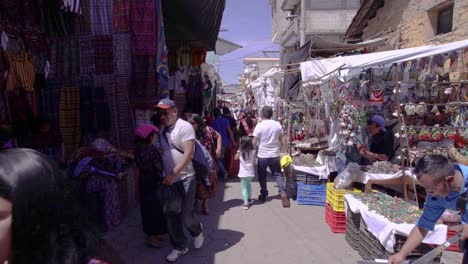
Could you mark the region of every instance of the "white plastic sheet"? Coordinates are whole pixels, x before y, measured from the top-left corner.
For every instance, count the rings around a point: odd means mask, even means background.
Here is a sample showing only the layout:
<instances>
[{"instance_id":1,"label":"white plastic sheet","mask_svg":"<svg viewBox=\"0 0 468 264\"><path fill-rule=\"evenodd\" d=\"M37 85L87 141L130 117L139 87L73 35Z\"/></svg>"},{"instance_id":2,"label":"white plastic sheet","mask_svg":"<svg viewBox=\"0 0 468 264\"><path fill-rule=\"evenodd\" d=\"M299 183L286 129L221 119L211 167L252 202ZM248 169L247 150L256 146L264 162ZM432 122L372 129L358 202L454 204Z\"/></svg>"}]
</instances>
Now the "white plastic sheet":
<instances>
[{"instance_id":1,"label":"white plastic sheet","mask_svg":"<svg viewBox=\"0 0 468 264\"><path fill-rule=\"evenodd\" d=\"M415 226L415 224L397 224L392 222L383 216L373 211L369 210L368 206L364 204L350 194L345 195L346 204L353 213L357 213L359 212L368 229L390 253L394 253L395 238L395 234L400 234L406 236L408 236L411 231ZM436 225L434 232L429 232L423 241L423 243L441 245L447 240L447 225Z\"/></svg>"},{"instance_id":2,"label":"white plastic sheet","mask_svg":"<svg viewBox=\"0 0 468 264\"><path fill-rule=\"evenodd\" d=\"M324 180L328 179L328 175L329 175L327 166L325 165L315 167L297 166L293 165L293 169L306 173L311 174L318 175L320 180Z\"/></svg>"},{"instance_id":3,"label":"white plastic sheet","mask_svg":"<svg viewBox=\"0 0 468 264\"><path fill-rule=\"evenodd\" d=\"M300 67L303 81L310 81L318 83L325 82L330 79L338 76L350 78L359 74L363 69L372 68L386 68L392 65L392 64L446 53L468 47L468 39L437 46L425 46L403 49L380 52L358 55L347 56L303 62Z\"/></svg>"}]
</instances>

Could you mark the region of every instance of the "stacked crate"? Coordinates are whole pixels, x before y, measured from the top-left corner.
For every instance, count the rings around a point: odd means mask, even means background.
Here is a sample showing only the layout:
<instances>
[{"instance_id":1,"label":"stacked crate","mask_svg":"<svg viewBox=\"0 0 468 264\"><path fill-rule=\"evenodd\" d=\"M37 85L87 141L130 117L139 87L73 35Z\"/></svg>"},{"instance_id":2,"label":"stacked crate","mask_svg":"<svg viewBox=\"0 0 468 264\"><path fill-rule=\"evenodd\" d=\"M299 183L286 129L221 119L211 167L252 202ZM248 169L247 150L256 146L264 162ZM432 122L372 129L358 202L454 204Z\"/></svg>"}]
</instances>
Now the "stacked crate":
<instances>
[{"instance_id":1,"label":"stacked crate","mask_svg":"<svg viewBox=\"0 0 468 264\"><path fill-rule=\"evenodd\" d=\"M456 227L452 227L450 226L448 227L447 240L458 234ZM448 251L461 252L458 242L457 240L457 242L453 244L446 249Z\"/></svg>"},{"instance_id":2,"label":"stacked crate","mask_svg":"<svg viewBox=\"0 0 468 264\"><path fill-rule=\"evenodd\" d=\"M325 184L319 185L314 185L301 183L297 183L297 201L298 205L306 205L325 206L326 196L326 186Z\"/></svg>"},{"instance_id":3,"label":"stacked crate","mask_svg":"<svg viewBox=\"0 0 468 264\"><path fill-rule=\"evenodd\" d=\"M321 180L319 176L317 175L307 173L294 169L293 170L292 175L294 180L297 184L296 185L296 191L297 201L298 205L304 205L325 206L326 198L326 180Z\"/></svg>"},{"instance_id":4,"label":"stacked crate","mask_svg":"<svg viewBox=\"0 0 468 264\"><path fill-rule=\"evenodd\" d=\"M343 190L339 190L334 188L334 183L327 183L327 187L326 202L327 203L326 210L325 219L330 228L333 233L346 233L346 228L347 224L345 210L344 198L344 194L348 193L351 191ZM352 192L358 192L357 190Z\"/></svg>"},{"instance_id":5,"label":"stacked crate","mask_svg":"<svg viewBox=\"0 0 468 264\"><path fill-rule=\"evenodd\" d=\"M360 247L359 240L360 242L360 227L361 215L359 212L355 213L350 210L349 206L347 207L346 226L346 230L345 239L348 243L354 250L359 251Z\"/></svg>"}]
</instances>

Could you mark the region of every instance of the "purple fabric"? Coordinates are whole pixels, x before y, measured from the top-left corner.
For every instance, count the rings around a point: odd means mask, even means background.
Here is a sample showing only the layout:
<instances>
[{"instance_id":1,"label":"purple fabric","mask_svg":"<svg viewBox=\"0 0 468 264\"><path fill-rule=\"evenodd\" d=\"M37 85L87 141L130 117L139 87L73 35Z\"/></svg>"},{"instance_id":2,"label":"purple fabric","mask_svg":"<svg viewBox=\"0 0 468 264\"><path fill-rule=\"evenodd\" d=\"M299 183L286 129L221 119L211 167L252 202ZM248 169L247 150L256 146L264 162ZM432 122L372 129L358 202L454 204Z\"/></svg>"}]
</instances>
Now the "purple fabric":
<instances>
[{"instance_id":1,"label":"purple fabric","mask_svg":"<svg viewBox=\"0 0 468 264\"><path fill-rule=\"evenodd\" d=\"M156 17L157 25L156 23L157 37L157 56L156 60L157 66L157 85L158 93L160 98L169 98L169 73L168 52L168 48L167 50L165 35L163 19L162 6L161 0L155 0L156 8Z\"/></svg>"},{"instance_id":2,"label":"purple fabric","mask_svg":"<svg viewBox=\"0 0 468 264\"><path fill-rule=\"evenodd\" d=\"M143 139L145 139L153 132L157 133L160 131L154 126L149 124L145 124L140 126L136 129L135 134Z\"/></svg>"},{"instance_id":3,"label":"purple fabric","mask_svg":"<svg viewBox=\"0 0 468 264\"><path fill-rule=\"evenodd\" d=\"M118 184L116 180L105 176L96 175L92 175L89 179L87 185L87 193L104 192L104 205L105 211L103 212L105 219L106 226L109 227L117 226L121 220L121 213L119 196L118 189Z\"/></svg>"},{"instance_id":4,"label":"purple fabric","mask_svg":"<svg viewBox=\"0 0 468 264\"><path fill-rule=\"evenodd\" d=\"M210 126L214 129L221 135L222 139L222 143L223 147L227 147L229 145L230 141L229 135L228 132L229 125L230 125L228 120L224 118L217 118L211 122Z\"/></svg>"},{"instance_id":5,"label":"purple fabric","mask_svg":"<svg viewBox=\"0 0 468 264\"><path fill-rule=\"evenodd\" d=\"M132 1L131 8L132 41L132 55L140 55L155 56L157 47L156 40L157 36L156 23L156 19L155 0L139 0L137 1Z\"/></svg>"}]
</instances>

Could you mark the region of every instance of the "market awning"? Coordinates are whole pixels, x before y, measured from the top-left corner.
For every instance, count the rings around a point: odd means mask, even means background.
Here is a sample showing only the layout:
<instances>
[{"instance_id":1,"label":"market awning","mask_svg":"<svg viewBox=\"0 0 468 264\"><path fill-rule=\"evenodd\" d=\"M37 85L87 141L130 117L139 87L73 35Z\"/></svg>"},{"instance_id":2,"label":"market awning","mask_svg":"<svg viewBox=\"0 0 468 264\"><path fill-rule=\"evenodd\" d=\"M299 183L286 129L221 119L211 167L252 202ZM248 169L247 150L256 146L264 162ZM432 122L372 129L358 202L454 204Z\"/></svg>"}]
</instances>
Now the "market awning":
<instances>
[{"instance_id":1,"label":"market awning","mask_svg":"<svg viewBox=\"0 0 468 264\"><path fill-rule=\"evenodd\" d=\"M207 51L215 51L219 33L225 5L225 0L162 0L165 30L165 35L167 44L170 49L176 49L185 45L193 47L198 47L207 49Z\"/></svg>"},{"instance_id":2,"label":"market awning","mask_svg":"<svg viewBox=\"0 0 468 264\"><path fill-rule=\"evenodd\" d=\"M388 67L395 63L403 62L436 55L443 54L462 49L468 48L468 39L465 40L437 46L426 46L381 52L358 55L346 56L327 59L318 59L305 62L300 64L302 81L307 81L322 82L337 76L347 77L354 76L363 70L369 68Z\"/></svg>"},{"instance_id":3,"label":"market awning","mask_svg":"<svg viewBox=\"0 0 468 264\"><path fill-rule=\"evenodd\" d=\"M243 47L237 44L221 38L218 38L217 42L216 43L216 54L222 56L232 52L238 49L242 48Z\"/></svg>"}]
</instances>

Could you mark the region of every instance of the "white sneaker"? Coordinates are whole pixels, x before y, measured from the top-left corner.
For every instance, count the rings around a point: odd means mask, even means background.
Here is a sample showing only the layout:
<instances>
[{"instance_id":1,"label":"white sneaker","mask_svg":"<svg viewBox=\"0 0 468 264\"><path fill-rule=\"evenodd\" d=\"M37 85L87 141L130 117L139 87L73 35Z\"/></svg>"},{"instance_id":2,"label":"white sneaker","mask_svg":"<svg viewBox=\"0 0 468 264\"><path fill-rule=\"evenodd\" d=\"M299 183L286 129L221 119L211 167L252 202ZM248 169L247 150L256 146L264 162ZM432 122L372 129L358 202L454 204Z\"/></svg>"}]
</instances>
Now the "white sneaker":
<instances>
[{"instance_id":1,"label":"white sneaker","mask_svg":"<svg viewBox=\"0 0 468 264\"><path fill-rule=\"evenodd\" d=\"M193 243L194 243L194 247L195 249L199 249L203 246L204 240L203 230L196 238L195 236Z\"/></svg>"},{"instance_id":2,"label":"white sneaker","mask_svg":"<svg viewBox=\"0 0 468 264\"><path fill-rule=\"evenodd\" d=\"M189 250L190 249L186 248L181 251L174 249L170 252L170 254L166 257L166 261L171 263L177 261L179 257L183 256L187 254Z\"/></svg>"}]
</instances>

